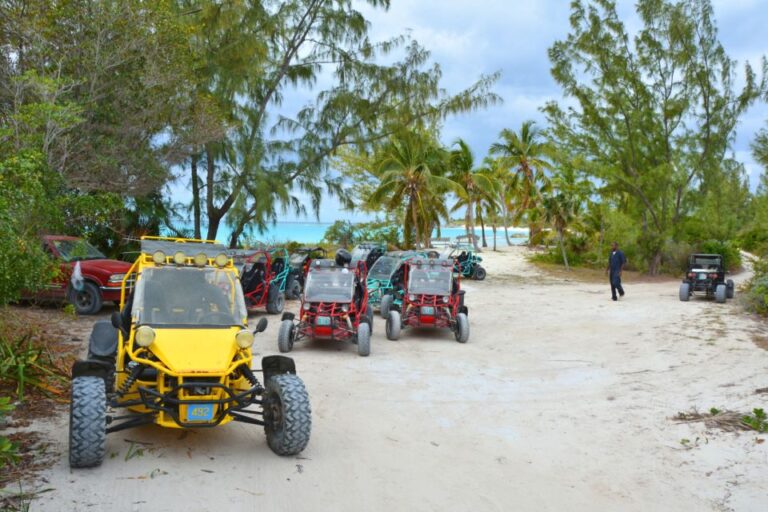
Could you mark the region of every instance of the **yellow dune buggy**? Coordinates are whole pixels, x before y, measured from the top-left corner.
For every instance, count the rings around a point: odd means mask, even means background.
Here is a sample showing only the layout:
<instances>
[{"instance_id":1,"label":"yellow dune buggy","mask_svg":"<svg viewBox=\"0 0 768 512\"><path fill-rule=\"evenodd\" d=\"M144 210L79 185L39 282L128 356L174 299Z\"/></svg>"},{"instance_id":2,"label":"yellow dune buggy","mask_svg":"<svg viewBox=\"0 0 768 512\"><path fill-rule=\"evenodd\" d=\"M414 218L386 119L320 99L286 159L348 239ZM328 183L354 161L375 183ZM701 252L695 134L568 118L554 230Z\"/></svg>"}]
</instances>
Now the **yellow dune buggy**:
<instances>
[{"instance_id":1,"label":"yellow dune buggy","mask_svg":"<svg viewBox=\"0 0 768 512\"><path fill-rule=\"evenodd\" d=\"M113 313L111 321L96 322L91 335L87 359L73 364L69 435L69 463L74 468L98 466L106 453L106 434L150 423L173 428L212 427L234 421L264 426L269 447L280 456L300 453L309 441L311 426L310 402L304 384L296 374L293 360L284 356L269 356L262 359L263 386L251 368L253 336L267 327L266 318L260 321L254 332L247 330L247 311L237 271L224 246L211 241L142 237L140 255L124 278L119 312ZM127 282L135 282L133 287L125 287Z\"/></svg>"}]
</instances>

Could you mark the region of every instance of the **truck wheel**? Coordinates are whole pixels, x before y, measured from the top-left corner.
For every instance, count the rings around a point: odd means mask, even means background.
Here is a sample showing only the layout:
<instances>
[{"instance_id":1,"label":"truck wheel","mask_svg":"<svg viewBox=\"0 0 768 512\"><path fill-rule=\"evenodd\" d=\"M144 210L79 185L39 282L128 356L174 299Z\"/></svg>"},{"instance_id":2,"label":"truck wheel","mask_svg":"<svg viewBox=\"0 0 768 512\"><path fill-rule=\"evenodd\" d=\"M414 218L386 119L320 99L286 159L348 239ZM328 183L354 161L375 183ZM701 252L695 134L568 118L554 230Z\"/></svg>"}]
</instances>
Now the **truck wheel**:
<instances>
[{"instance_id":1,"label":"truck wheel","mask_svg":"<svg viewBox=\"0 0 768 512\"><path fill-rule=\"evenodd\" d=\"M71 302L73 305L77 314L86 315L92 315L98 313L102 307L102 300L100 292L98 288L95 284L85 281L82 291L72 290L71 293Z\"/></svg>"},{"instance_id":2,"label":"truck wheel","mask_svg":"<svg viewBox=\"0 0 768 512\"><path fill-rule=\"evenodd\" d=\"M293 300L299 299L301 294L301 289L302 291L301 285L298 281L294 280L291 283L291 284L287 293L287 298Z\"/></svg>"},{"instance_id":3,"label":"truck wheel","mask_svg":"<svg viewBox=\"0 0 768 512\"><path fill-rule=\"evenodd\" d=\"M401 320L399 311L395 310L391 310L386 320L386 335L388 339L394 341L399 339L401 328Z\"/></svg>"},{"instance_id":4,"label":"truck wheel","mask_svg":"<svg viewBox=\"0 0 768 512\"><path fill-rule=\"evenodd\" d=\"M283 293L278 290L273 296L267 303L266 307L267 313L272 314L279 314L283 312L285 301L285 297Z\"/></svg>"},{"instance_id":5,"label":"truck wheel","mask_svg":"<svg viewBox=\"0 0 768 512\"><path fill-rule=\"evenodd\" d=\"M726 289L726 285L724 284L719 284L716 286L715 293L715 299L717 303L725 303L726 301L726 296L727 294Z\"/></svg>"},{"instance_id":6,"label":"truck wheel","mask_svg":"<svg viewBox=\"0 0 768 512\"><path fill-rule=\"evenodd\" d=\"M460 343L466 343L469 338L469 323L467 315L463 313L459 313L456 317L456 327L455 336L456 340Z\"/></svg>"},{"instance_id":7,"label":"truck wheel","mask_svg":"<svg viewBox=\"0 0 768 512\"><path fill-rule=\"evenodd\" d=\"M475 280L481 281L485 279L486 277L486 271L482 266L478 265L477 265L473 276Z\"/></svg>"},{"instance_id":8,"label":"truck wheel","mask_svg":"<svg viewBox=\"0 0 768 512\"><path fill-rule=\"evenodd\" d=\"M730 299L734 298L735 290L735 286L734 281L730 279L726 281L726 296L729 300Z\"/></svg>"},{"instance_id":9,"label":"truck wheel","mask_svg":"<svg viewBox=\"0 0 768 512\"><path fill-rule=\"evenodd\" d=\"M69 430L69 462L71 468L81 468L92 467L100 465L104 459L106 448L106 407L105 384L102 378L94 376L75 377L72 382Z\"/></svg>"},{"instance_id":10,"label":"truck wheel","mask_svg":"<svg viewBox=\"0 0 768 512\"><path fill-rule=\"evenodd\" d=\"M358 326L357 335L357 348L359 356L366 356L370 355L370 346L371 330L370 325L362 321Z\"/></svg>"},{"instance_id":11,"label":"truck wheel","mask_svg":"<svg viewBox=\"0 0 768 512\"><path fill-rule=\"evenodd\" d=\"M270 377L266 384L266 389L264 399L264 411L265 431L268 444L274 453L284 456L295 455L301 452L308 444L311 432L311 412L308 394L302 380L294 374L280 374Z\"/></svg>"},{"instance_id":12,"label":"truck wheel","mask_svg":"<svg viewBox=\"0 0 768 512\"><path fill-rule=\"evenodd\" d=\"M278 348L281 353L286 353L291 351L293 347L294 326L293 321L285 319L281 323L278 334Z\"/></svg>"},{"instance_id":13,"label":"truck wheel","mask_svg":"<svg viewBox=\"0 0 768 512\"><path fill-rule=\"evenodd\" d=\"M394 296L390 294L386 294L381 298L380 307L380 313L382 318L386 320L387 319L392 305L394 301Z\"/></svg>"},{"instance_id":14,"label":"truck wheel","mask_svg":"<svg viewBox=\"0 0 768 512\"><path fill-rule=\"evenodd\" d=\"M683 283L680 285L679 292L679 300L682 301L689 301L690 295L690 284L688 283Z\"/></svg>"}]
</instances>

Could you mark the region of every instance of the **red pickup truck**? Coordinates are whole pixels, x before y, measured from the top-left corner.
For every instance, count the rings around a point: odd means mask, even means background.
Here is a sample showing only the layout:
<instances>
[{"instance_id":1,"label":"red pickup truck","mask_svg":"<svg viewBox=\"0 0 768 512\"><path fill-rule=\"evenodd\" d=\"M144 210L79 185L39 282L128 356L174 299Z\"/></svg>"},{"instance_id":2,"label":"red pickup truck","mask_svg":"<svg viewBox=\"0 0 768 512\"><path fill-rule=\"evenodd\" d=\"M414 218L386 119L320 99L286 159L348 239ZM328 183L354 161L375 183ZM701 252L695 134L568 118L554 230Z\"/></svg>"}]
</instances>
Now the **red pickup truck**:
<instances>
[{"instance_id":1,"label":"red pickup truck","mask_svg":"<svg viewBox=\"0 0 768 512\"><path fill-rule=\"evenodd\" d=\"M121 284L125 275L131 267L130 263L109 259L97 249L83 239L69 236L49 235L42 238L44 250L59 263L61 272L56 280L35 294L35 298L43 300L68 300L73 304L78 314L97 314L101 309L104 301L119 302ZM83 279L82 290L75 290L70 281L76 262L79 262Z\"/></svg>"}]
</instances>

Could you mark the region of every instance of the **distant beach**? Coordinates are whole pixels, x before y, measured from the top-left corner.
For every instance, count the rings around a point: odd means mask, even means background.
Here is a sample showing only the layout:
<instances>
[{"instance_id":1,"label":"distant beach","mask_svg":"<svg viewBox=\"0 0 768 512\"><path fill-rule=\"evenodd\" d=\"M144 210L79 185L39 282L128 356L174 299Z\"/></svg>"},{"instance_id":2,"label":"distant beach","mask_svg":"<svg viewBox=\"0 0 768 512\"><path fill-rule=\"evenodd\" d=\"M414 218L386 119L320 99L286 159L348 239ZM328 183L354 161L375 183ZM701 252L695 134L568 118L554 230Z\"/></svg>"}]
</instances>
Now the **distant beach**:
<instances>
[{"instance_id":1,"label":"distant beach","mask_svg":"<svg viewBox=\"0 0 768 512\"><path fill-rule=\"evenodd\" d=\"M270 225L263 233L254 233L251 238L266 242L283 242L292 241L309 244L321 242L326 231L332 224L323 222L279 222L274 225ZM509 234L512 245L521 245L527 242L528 228L509 228ZM465 235L465 229L461 227L441 227L440 232L440 237L449 238L454 238L461 235ZM220 227L217 239L222 242L227 243L231 232L225 225ZM497 246L507 246L505 235L503 228L497 228L496 235ZM491 227L486 225L485 234L489 247L493 245L493 231ZM482 232L480 226L476 226L475 233L480 238ZM433 237L439 236L436 229L433 233Z\"/></svg>"}]
</instances>

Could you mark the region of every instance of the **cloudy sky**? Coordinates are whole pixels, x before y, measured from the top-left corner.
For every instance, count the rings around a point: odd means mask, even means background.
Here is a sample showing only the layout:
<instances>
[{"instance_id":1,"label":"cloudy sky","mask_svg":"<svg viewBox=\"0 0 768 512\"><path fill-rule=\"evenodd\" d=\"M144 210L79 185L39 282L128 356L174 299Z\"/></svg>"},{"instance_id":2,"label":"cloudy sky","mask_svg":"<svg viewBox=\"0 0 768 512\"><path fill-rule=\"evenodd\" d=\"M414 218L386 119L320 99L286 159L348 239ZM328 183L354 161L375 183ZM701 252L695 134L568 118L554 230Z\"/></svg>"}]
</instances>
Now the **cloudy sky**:
<instances>
[{"instance_id":1,"label":"cloudy sky","mask_svg":"<svg viewBox=\"0 0 768 512\"><path fill-rule=\"evenodd\" d=\"M538 109L548 100L561 98L561 92L550 76L547 50L556 40L565 38L569 30L569 0L393 0L389 11L371 9L361 0L357 6L371 22L371 32L373 40L382 40L407 31L432 53L433 60L441 65L443 72L443 86L450 92L457 92L473 83L479 75L501 71L502 75L494 90L503 98L503 104L485 110L451 118L444 125L443 142L449 144L459 136L470 142L478 160L482 159L502 128L518 128L523 120L532 119L543 124L544 118ZM767 53L768 0L713 0L721 40L728 54L742 63L746 61L758 66L760 56ZM749 144L757 130L768 120L768 107L760 104L750 110L740 124L734 146L737 158L746 164L753 188L761 171L751 158ZM634 14L634 0L617 0L621 16L630 31L636 30L639 24ZM320 221L331 221L348 215L338 213L338 203L331 198L323 203ZM353 220L362 220L361 216L353 216Z\"/></svg>"}]
</instances>

